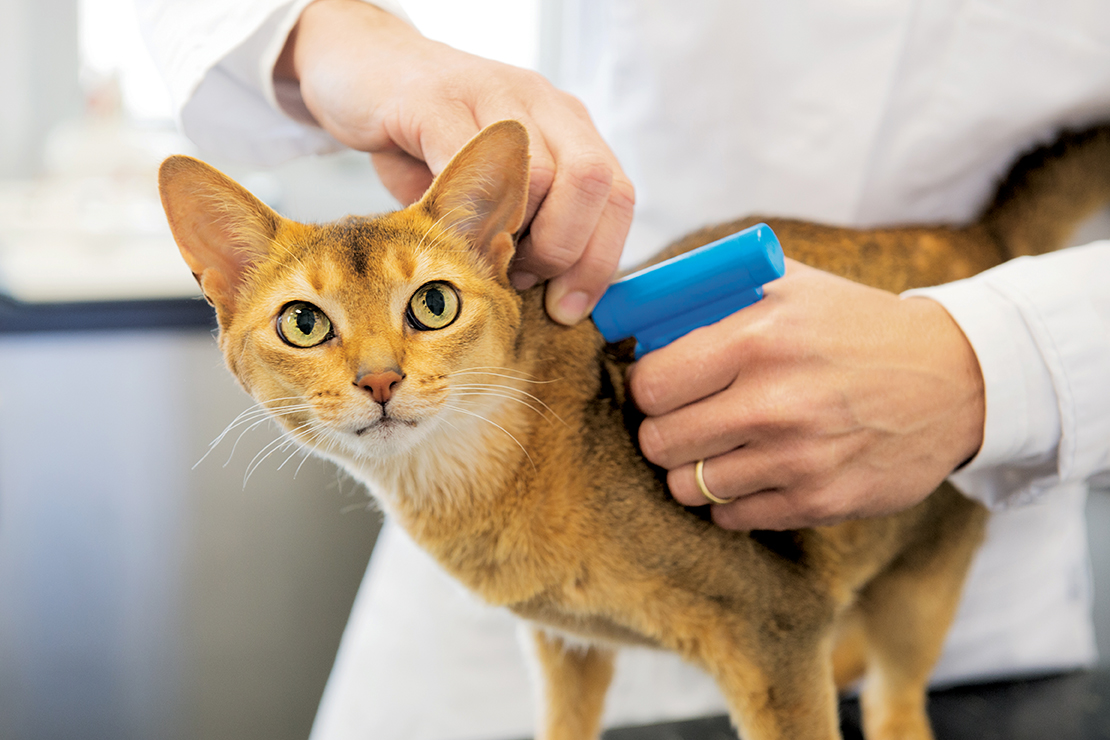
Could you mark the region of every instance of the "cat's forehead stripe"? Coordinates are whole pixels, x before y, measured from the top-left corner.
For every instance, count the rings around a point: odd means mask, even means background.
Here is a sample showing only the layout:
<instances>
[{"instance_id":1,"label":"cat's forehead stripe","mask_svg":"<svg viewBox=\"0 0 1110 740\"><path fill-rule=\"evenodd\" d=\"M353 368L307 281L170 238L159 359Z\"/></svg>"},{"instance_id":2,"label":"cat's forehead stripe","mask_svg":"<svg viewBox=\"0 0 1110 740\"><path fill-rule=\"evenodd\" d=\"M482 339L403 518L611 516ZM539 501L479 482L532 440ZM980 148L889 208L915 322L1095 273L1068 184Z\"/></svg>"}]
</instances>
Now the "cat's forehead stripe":
<instances>
[{"instance_id":1,"label":"cat's forehead stripe","mask_svg":"<svg viewBox=\"0 0 1110 740\"><path fill-rule=\"evenodd\" d=\"M337 256L342 258L345 266L354 274L365 276L373 266L381 264L387 255L393 258L395 267L408 279L415 272L415 266L410 249L395 249L398 244L410 245L420 237L415 229L388 218L363 218L349 217L333 225L329 236L339 248Z\"/></svg>"}]
</instances>

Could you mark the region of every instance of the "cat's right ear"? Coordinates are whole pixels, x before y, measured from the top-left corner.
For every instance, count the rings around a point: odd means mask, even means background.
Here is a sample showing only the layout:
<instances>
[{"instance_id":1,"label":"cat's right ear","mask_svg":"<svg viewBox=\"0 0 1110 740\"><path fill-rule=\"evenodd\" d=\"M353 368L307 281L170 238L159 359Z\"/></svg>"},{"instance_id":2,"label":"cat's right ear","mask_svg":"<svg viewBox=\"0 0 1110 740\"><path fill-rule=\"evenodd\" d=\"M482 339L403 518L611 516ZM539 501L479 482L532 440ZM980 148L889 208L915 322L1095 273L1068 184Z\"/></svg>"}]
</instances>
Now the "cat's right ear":
<instances>
[{"instance_id":1,"label":"cat's right ear","mask_svg":"<svg viewBox=\"0 0 1110 740\"><path fill-rule=\"evenodd\" d=\"M159 191L170 228L182 254L208 301L221 311L234 311L240 287L252 264L267 254L282 218L252 195L244 188L211 166L187 156L175 155L165 160L159 170Z\"/></svg>"},{"instance_id":2,"label":"cat's right ear","mask_svg":"<svg viewBox=\"0 0 1110 740\"><path fill-rule=\"evenodd\" d=\"M440 225L465 238L501 279L506 280L509 263L515 251L514 234L522 227L527 207L529 178L529 138L526 128L517 120L505 120L487 126L460 150L436 178L416 207L422 207Z\"/></svg>"}]
</instances>

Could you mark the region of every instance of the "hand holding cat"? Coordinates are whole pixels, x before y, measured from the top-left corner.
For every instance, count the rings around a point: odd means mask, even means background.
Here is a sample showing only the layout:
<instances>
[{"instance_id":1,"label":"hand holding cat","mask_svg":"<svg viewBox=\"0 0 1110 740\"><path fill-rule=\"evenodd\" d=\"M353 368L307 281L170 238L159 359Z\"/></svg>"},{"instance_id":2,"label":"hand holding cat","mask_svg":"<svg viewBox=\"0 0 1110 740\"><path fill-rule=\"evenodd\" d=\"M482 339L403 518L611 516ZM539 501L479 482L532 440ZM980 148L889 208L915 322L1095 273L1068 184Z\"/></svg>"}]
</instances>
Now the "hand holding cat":
<instances>
[{"instance_id":1,"label":"hand holding cat","mask_svg":"<svg viewBox=\"0 0 1110 740\"><path fill-rule=\"evenodd\" d=\"M305 105L323 128L347 146L369 152L383 183L403 205L416 201L455 153L484 126L502 119L514 118L526 125L532 141L530 189L525 231L512 270L512 283L521 289L551 277L546 296L547 313L559 322L573 324L585 316L603 293L615 271L631 221L634 198L633 187L578 100L558 90L536 73L466 54L425 38L404 22L374 6L355 0L318 0L306 8L275 69L275 75L299 80Z\"/></svg>"},{"instance_id":2,"label":"hand holding cat","mask_svg":"<svg viewBox=\"0 0 1110 740\"><path fill-rule=\"evenodd\" d=\"M975 355L957 325L940 305L927 298L903 298L787 260L786 277L767 285L764 300L718 323L697 330L646 356L631 369L630 385L636 402L649 416L639 431L644 456L669 470L668 483L675 498L688 506L707 503L694 481L694 463L703 458L706 488L731 503L713 506L713 521L730 529L784 529L829 524L847 519L891 513L916 504L935 489L951 471L975 454L981 443L984 414L983 382Z\"/></svg>"}]
</instances>

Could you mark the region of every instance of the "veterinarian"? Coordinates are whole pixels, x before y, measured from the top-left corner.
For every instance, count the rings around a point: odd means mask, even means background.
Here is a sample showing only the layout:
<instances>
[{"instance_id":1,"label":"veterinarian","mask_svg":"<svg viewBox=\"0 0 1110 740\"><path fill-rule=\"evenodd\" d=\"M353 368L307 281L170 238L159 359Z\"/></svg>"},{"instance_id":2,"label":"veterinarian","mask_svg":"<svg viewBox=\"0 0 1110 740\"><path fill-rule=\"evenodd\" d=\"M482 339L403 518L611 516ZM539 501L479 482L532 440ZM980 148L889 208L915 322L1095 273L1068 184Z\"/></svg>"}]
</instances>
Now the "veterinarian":
<instances>
[{"instance_id":1,"label":"veterinarian","mask_svg":"<svg viewBox=\"0 0 1110 740\"><path fill-rule=\"evenodd\" d=\"M565 81L585 106L534 74L464 54L420 37L395 1L139 0L145 26L188 135L206 150L268 163L347 146L370 152L384 183L404 204L416 198L453 153L483 125L508 117L523 120L534 139L530 223L512 279L519 288L550 278L546 301L551 317L568 324L586 317L619 262L631 265L691 228L753 212L850 225L970 221L1017 154L1061 129L1110 118L1110 5L1079 0L1025 4L964 0L789 4L725 0L655 3L614 0L567 1ZM634 367L632 392L649 417L640 434L646 456L667 468L674 497L688 505L708 503L693 474L700 459L717 524L733 528L787 528L895 511L921 500L944 478L996 510L935 678L946 683L1071 669L1096 660L1083 510L1089 482L1110 469L1110 242L1009 263L972 279L898 298L791 263L760 305L679 340ZM470 600L395 528L386 525L358 597L314 729L314 738L487 738L530 735L533 708L510 617ZM606 714L612 722L638 723L724 711L710 680L667 654L623 653Z\"/></svg>"}]
</instances>

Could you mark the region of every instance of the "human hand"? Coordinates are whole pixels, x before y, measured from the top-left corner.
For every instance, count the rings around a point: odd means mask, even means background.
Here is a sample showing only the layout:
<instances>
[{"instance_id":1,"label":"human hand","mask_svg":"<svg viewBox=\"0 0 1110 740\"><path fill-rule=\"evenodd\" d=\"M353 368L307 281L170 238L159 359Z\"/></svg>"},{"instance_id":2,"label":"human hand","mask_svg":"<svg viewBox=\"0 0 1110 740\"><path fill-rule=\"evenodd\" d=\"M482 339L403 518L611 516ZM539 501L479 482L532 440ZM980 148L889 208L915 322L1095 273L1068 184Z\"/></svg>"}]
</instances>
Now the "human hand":
<instances>
[{"instance_id":1,"label":"human hand","mask_svg":"<svg viewBox=\"0 0 1110 740\"><path fill-rule=\"evenodd\" d=\"M519 290L551 277L546 294L546 309L554 320L571 325L587 315L606 288L615 270L632 219L634 189L578 99L556 89L539 74L470 55L426 38L394 16L359 0L318 0L305 9L275 69L275 76L299 80L302 98L319 124L343 144L369 153L384 184L404 205L416 201L454 154L484 126L503 119L519 119L531 136L531 173L526 228L509 276Z\"/></svg>"},{"instance_id":2,"label":"human hand","mask_svg":"<svg viewBox=\"0 0 1110 740\"><path fill-rule=\"evenodd\" d=\"M940 304L922 296L903 299L787 260L786 276L767 285L761 301L715 324L696 330L640 360L630 369L630 393L647 416L639 431L640 445L647 459L668 469L668 485L679 503L696 506L708 503L695 482L695 461L702 459L705 487L728 504L712 506L713 521L728 529L788 529L831 524L847 519L893 513L922 501L959 465L972 457L981 446L985 407L983 382L977 359L961 330Z\"/></svg>"}]
</instances>

